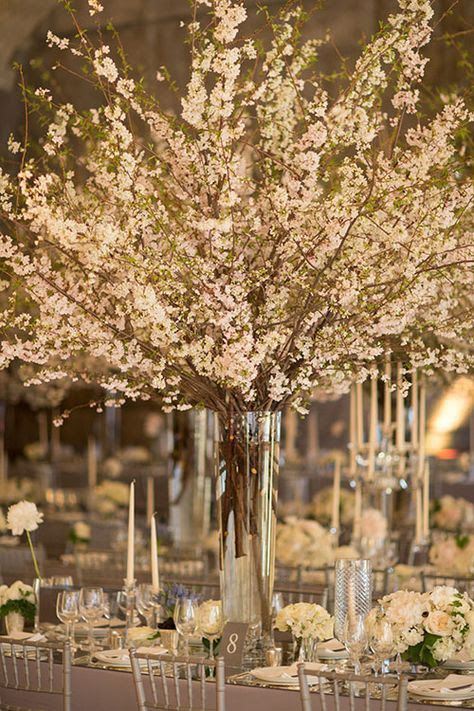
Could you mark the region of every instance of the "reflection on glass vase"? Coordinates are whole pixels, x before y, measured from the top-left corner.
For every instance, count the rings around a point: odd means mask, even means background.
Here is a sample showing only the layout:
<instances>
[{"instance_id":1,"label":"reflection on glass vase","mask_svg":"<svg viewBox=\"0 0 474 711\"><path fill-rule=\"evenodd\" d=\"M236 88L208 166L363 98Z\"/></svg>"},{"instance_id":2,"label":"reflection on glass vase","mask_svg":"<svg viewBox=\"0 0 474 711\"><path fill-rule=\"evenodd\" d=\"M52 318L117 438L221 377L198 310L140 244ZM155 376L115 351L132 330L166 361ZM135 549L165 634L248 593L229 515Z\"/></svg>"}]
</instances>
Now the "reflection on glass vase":
<instances>
[{"instance_id":1,"label":"reflection on glass vase","mask_svg":"<svg viewBox=\"0 0 474 711\"><path fill-rule=\"evenodd\" d=\"M224 617L228 621L249 623L246 651L248 655L264 648L267 642L271 645L272 627L271 607L274 582L277 482L279 458L280 412L249 412L244 414L230 413L216 415L216 497L217 501L220 539L220 572Z\"/></svg>"},{"instance_id":2,"label":"reflection on glass vase","mask_svg":"<svg viewBox=\"0 0 474 711\"><path fill-rule=\"evenodd\" d=\"M311 638L293 637L294 662L315 662L317 659L317 653L316 655L318 640L315 638Z\"/></svg>"},{"instance_id":3,"label":"reflection on glass vase","mask_svg":"<svg viewBox=\"0 0 474 711\"><path fill-rule=\"evenodd\" d=\"M335 624L335 635L340 641L344 641L344 629L347 617L351 615L367 615L372 607L372 570L370 560L364 559L337 559L335 565L335 608L334 612Z\"/></svg>"},{"instance_id":4,"label":"reflection on glass vase","mask_svg":"<svg viewBox=\"0 0 474 711\"><path fill-rule=\"evenodd\" d=\"M195 410L176 412L171 416L172 424L170 435L173 444L170 459L172 463L169 481L170 513L170 526L175 544L186 547L201 544L209 535L212 479L210 475L212 468L212 431L213 417L209 410Z\"/></svg>"}]
</instances>

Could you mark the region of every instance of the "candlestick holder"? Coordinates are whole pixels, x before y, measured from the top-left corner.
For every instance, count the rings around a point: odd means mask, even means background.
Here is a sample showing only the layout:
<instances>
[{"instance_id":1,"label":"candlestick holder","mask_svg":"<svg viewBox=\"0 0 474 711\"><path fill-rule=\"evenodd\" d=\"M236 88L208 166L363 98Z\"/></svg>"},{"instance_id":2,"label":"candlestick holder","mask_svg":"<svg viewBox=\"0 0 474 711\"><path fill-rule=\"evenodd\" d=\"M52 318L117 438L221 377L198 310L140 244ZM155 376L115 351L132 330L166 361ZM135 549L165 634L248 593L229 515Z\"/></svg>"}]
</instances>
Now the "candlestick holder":
<instances>
[{"instance_id":1,"label":"candlestick holder","mask_svg":"<svg viewBox=\"0 0 474 711\"><path fill-rule=\"evenodd\" d=\"M123 592L124 591L126 600L125 601L126 627L125 634L126 644L128 644L128 639L129 631L134 625L136 601L136 579L129 580L124 578Z\"/></svg>"}]
</instances>

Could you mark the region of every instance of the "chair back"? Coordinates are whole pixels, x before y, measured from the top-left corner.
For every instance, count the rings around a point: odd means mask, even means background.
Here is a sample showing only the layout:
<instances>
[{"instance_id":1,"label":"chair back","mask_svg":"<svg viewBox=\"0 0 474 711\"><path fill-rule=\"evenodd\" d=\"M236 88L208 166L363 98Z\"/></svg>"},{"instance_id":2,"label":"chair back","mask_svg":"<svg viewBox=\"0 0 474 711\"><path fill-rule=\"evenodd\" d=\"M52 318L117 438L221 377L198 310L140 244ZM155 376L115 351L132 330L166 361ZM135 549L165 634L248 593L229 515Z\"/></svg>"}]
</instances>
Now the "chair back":
<instances>
[{"instance_id":1,"label":"chair back","mask_svg":"<svg viewBox=\"0 0 474 711\"><path fill-rule=\"evenodd\" d=\"M221 657L214 661L200 657L183 657L167 655L158 655L151 652L139 652L135 649L130 649L130 657L136 692L138 711L225 711L225 680L224 661ZM211 670L215 671L215 684L209 683Z\"/></svg>"},{"instance_id":2,"label":"chair back","mask_svg":"<svg viewBox=\"0 0 474 711\"><path fill-rule=\"evenodd\" d=\"M22 697L25 692L40 693L58 697L62 697L62 711L71 711L71 649L69 640L62 644L25 640L21 641L10 638L2 638L0 645L0 708L10 707L17 696ZM15 704L15 710L20 711L29 711L26 707ZM54 664L54 656L61 657L60 664ZM38 708L38 701L32 699L32 708ZM5 700L9 701L5 707Z\"/></svg>"},{"instance_id":3,"label":"chair back","mask_svg":"<svg viewBox=\"0 0 474 711\"><path fill-rule=\"evenodd\" d=\"M349 695L349 711L356 711L355 700L356 696L364 698L364 711L370 711L377 709L384 711L387 707L388 694L396 685L397 689L397 711L407 711L407 687L408 679L404 676L399 677L367 675L362 676L348 673L326 672L316 671L302 663L297 666L300 685L301 711L313 711L312 701L319 702L313 707L327 711L329 694L333 694L333 702L330 707L338 711L342 711L341 696ZM316 692L311 693L309 689L308 677L318 679Z\"/></svg>"},{"instance_id":4,"label":"chair back","mask_svg":"<svg viewBox=\"0 0 474 711\"><path fill-rule=\"evenodd\" d=\"M467 592L471 597L474 593L474 578L470 577L454 576L438 575L434 573L426 573L422 571L421 573L422 583L422 592L428 592L437 586L447 586L456 588L460 592Z\"/></svg>"}]
</instances>

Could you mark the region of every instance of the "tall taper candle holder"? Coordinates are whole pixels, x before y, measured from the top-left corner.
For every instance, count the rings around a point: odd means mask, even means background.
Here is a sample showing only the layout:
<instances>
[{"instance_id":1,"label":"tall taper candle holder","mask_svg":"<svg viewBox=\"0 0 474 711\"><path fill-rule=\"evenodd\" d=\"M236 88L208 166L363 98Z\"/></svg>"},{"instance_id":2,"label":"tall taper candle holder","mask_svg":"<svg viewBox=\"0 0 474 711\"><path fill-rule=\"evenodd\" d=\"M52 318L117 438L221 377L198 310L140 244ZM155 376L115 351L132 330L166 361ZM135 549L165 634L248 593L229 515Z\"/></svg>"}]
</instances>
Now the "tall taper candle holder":
<instances>
[{"instance_id":1,"label":"tall taper candle holder","mask_svg":"<svg viewBox=\"0 0 474 711\"><path fill-rule=\"evenodd\" d=\"M129 630L134 626L136 601L136 579L129 580L124 578L124 584L123 588L126 598L126 620L125 641L128 645Z\"/></svg>"}]
</instances>

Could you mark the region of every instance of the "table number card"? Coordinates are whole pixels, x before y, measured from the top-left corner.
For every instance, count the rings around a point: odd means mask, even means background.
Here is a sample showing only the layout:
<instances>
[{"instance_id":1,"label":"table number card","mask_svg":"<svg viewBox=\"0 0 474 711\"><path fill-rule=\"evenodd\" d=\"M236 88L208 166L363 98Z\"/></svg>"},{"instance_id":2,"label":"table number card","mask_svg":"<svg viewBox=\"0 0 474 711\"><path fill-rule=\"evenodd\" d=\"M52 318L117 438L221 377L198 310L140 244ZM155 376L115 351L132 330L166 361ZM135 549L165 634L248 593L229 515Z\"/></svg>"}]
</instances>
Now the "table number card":
<instances>
[{"instance_id":1,"label":"table number card","mask_svg":"<svg viewBox=\"0 0 474 711\"><path fill-rule=\"evenodd\" d=\"M223 635L219 647L219 655L224 658L226 667L242 668L243 659L244 645L249 625L248 623L228 622L224 628Z\"/></svg>"}]
</instances>

